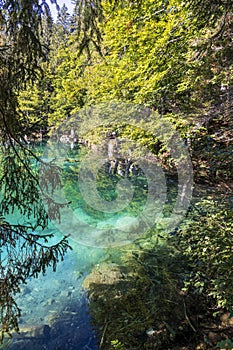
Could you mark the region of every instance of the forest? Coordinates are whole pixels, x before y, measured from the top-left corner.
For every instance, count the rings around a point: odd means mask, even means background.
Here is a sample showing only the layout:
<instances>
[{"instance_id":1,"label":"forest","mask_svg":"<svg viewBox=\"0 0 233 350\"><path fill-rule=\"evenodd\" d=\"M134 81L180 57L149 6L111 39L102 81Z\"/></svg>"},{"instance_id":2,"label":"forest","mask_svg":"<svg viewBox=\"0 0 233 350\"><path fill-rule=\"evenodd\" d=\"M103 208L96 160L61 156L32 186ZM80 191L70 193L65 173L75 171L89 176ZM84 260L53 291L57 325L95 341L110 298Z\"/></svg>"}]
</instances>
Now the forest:
<instances>
[{"instance_id":1,"label":"forest","mask_svg":"<svg viewBox=\"0 0 233 350\"><path fill-rule=\"evenodd\" d=\"M134 184L138 191L124 217L134 226L132 238L126 224L127 239L124 244L111 245L104 237L105 257L90 270L83 283L87 294L91 319L98 338L98 349L111 350L171 349L176 350L233 349L233 219L232 196L233 182L233 4L231 0L104 0L75 0L73 13L69 13L65 4L59 8L55 1L21 0L1 0L0 5L0 147L0 316L2 349L15 350L8 343L11 336L20 331L21 310L16 297L30 278L36 279L51 267L54 271L73 247L69 237L73 234L72 230L82 230L82 226L71 227L53 244L54 234L47 230L51 221L61 222L67 206L74 208L82 193L82 183L87 194L82 205L93 218L101 222L99 197L93 195L92 177L88 183L88 171L97 166L93 158L99 158L99 147L123 144L122 156L118 159L108 147L108 178L105 171L96 172L98 180L97 190L103 189L102 198L109 209L117 197L113 185L125 199L125 186ZM153 188L150 172L158 172L156 180L166 191L160 191L157 207L153 208L152 219L144 219L143 234L139 233L146 196ZM55 160L66 141L72 144L61 168ZM156 160L156 168L146 165L146 171L137 161L143 155ZM46 161L43 150L55 140L62 145L51 150L50 161ZM60 350L59 346L46 340L35 349ZM125 241L117 229L126 223L119 218L112 231L118 234L114 241ZM92 231L83 243L103 246ZM65 193L72 194L74 204L56 195L62 185ZM79 168L75 150L91 164ZM56 20L51 16L50 4L56 4L58 14ZM97 207L91 209L87 197L96 198ZM128 138L133 144L130 157L126 151ZM76 343L61 348L82 350ZM80 192L73 186L80 173ZM17 214L25 217L24 221L9 219ZM87 157L93 150L94 156Z\"/></svg>"}]
</instances>

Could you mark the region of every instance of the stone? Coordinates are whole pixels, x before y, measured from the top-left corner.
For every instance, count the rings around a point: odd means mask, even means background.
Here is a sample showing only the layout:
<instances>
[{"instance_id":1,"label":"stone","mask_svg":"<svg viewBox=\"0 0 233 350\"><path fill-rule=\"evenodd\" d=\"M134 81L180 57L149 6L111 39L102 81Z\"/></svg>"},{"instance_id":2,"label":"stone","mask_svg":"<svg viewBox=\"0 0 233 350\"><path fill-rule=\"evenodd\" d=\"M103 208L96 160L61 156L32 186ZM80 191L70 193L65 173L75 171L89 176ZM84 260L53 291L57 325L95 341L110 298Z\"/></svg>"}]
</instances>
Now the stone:
<instances>
[{"instance_id":1,"label":"stone","mask_svg":"<svg viewBox=\"0 0 233 350\"><path fill-rule=\"evenodd\" d=\"M50 299L47 300L47 305L49 305L49 306L55 303L55 299L50 298Z\"/></svg>"},{"instance_id":2,"label":"stone","mask_svg":"<svg viewBox=\"0 0 233 350\"><path fill-rule=\"evenodd\" d=\"M60 296L61 297L69 298L71 296L72 292L71 290L63 290L65 291L61 291Z\"/></svg>"},{"instance_id":3,"label":"stone","mask_svg":"<svg viewBox=\"0 0 233 350\"><path fill-rule=\"evenodd\" d=\"M23 327L20 328L20 332L19 334L15 334L14 336L17 340L17 338L22 338L22 337L26 339L28 338L32 338L49 339L50 337L50 333L51 329L49 325L45 324L46 325Z\"/></svg>"},{"instance_id":4,"label":"stone","mask_svg":"<svg viewBox=\"0 0 233 350\"><path fill-rule=\"evenodd\" d=\"M83 283L84 288L88 290L92 290L93 289L93 285L100 285L98 286L105 285L111 285L118 282L122 280L124 280L124 274L120 267L116 264L112 263L113 264L102 263L95 268L90 275L87 276Z\"/></svg>"}]
</instances>

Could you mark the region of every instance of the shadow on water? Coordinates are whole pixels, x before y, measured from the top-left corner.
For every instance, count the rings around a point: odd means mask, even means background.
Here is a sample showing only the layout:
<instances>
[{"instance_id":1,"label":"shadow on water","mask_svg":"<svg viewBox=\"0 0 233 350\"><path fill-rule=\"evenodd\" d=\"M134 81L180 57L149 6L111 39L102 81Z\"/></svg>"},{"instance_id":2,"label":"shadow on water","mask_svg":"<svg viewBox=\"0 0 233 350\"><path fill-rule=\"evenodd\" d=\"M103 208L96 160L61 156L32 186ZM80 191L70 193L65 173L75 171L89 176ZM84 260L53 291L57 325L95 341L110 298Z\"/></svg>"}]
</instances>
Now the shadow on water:
<instances>
[{"instance_id":1,"label":"shadow on water","mask_svg":"<svg viewBox=\"0 0 233 350\"><path fill-rule=\"evenodd\" d=\"M89 295L91 315L98 330L102 350L108 350L114 348L114 344L120 349L131 349L135 350L148 349L156 349L160 350L169 349L180 349L188 343L196 344L196 334L194 330L196 316L201 306L197 303L197 310L190 309L190 301L182 292L182 279L187 267L187 263L174 248L163 245L157 245L148 249L141 249L136 246L134 250L129 250L124 254L122 262L107 261L97 266L85 280L84 285ZM186 314L187 313L192 316L193 327ZM187 349L195 349L192 347Z\"/></svg>"},{"instance_id":2,"label":"shadow on water","mask_svg":"<svg viewBox=\"0 0 233 350\"><path fill-rule=\"evenodd\" d=\"M23 327L20 333L13 336L12 344L6 348L10 350L91 350L98 350L96 335L90 325L90 319L87 299L84 293L83 294L79 301L73 301L67 302L66 306L59 313L55 313L51 318L50 325L44 324L46 325Z\"/></svg>"}]
</instances>

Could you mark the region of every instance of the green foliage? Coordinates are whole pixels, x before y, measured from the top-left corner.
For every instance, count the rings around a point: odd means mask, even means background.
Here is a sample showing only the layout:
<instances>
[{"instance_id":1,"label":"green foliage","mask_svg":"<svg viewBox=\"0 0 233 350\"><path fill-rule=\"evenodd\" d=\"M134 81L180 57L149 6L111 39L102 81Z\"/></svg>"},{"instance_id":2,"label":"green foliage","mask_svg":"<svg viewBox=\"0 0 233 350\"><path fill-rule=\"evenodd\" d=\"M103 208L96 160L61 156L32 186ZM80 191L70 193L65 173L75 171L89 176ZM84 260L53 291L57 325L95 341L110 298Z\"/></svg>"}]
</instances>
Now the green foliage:
<instances>
[{"instance_id":1,"label":"green foliage","mask_svg":"<svg viewBox=\"0 0 233 350\"><path fill-rule=\"evenodd\" d=\"M27 85L26 89L21 91L19 95L19 105L18 110L19 108L21 127L26 129L29 136L32 137L33 133L38 139L39 132L42 130L46 131L48 123L49 101L49 92L47 88L47 83L43 80L34 85Z\"/></svg>"},{"instance_id":2,"label":"green foliage","mask_svg":"<svg viewBox=\"0 0 233 350\"><path fill-rule=\"evenodd\" d=\"M0 332L2 341L5 334L10 334L14 330L19 331L18 321L20 311L14 297L20 290L20 285L26 283L28 277L37 277L39 273L45 273L47 267L51 265L55 271L58 260L62 260L69 246L66 236L54 245L49 244L52 234L44 234L43 230L48 225L48 216L42 202L44 188L39 186L37 167L40 160L25 143L24 135L29 134L33 131L38 131L38 127L45 126L44 115L46 108L44 102L46 93L43 84L35 86L31 91L27 90L22 93L22 89L28 89L28 84L36 80L41 73L41 60L46 59L47 51L41 44L42 16L44 12L49 15L47 2L31 1L2 1L0 5L0 122L1 129L0 152L1 161L0 170L0 252L1 256L0 263ZM59 216L59 206L47 198L48 212L52 210L54 217ZM12 219L12 215L17 213L21 215L21 221L16 223ZM19 107L18 98L21 91L21 103ZM51 164L44 164L45 169Z\"/></svg>"},{"instance_id":3,"label":"green foliage","mask_svg":"<svg viewBox=\"0 0 233 350\"><path fill-rule=\"evenodd\" d=\"M5 334L9 334L14 330L18 331L18 319L21 314L16 302L15 301L15 295L20 292L20 285L27 283L27 278L32 277L38 277L39 273L45 273L47 267L52 266L55 272L58 261L62 260L69 246L66 236L54 245L48 244L53 234L44 234L43 231L48 225L48 212L50 216L56 218L59 214L59 206L52 202L50 198L45 197L44 201L49 202L48 211L45 210L42 200L43 196L47 196L45 186L41 186L42 191L39 190L38 172L36 170L35 157L30 150L19 144L17 145L11 140L12 144L10 146L2 145L1 150L0 187L1 192L0 205L0 250L1 254L0 269L1 273L0 288L0 309L1 341ZM14 223L11 218L18 214L18 221ZM60 184L57 180L56 186Z\"/></svg>"},{"instance_id":4,"label":"green foliage","mask_svg":"<svg viewBox=\"0 0 233 350\"><path fill-rule=\"evenodd\" d=\"M113 348L113 349L118 350L125 350L125 348L123 344L118 340L114 340L110 342L112 343L111 344Z\"/></svg>"},{"instance_id":5,"label":"green foliage","mask_svg":"<svg viewBox=\"0 0 233 350\"><path fill-rule=\"evenodd\" d=\"M101 55L100 42L101 44L101 32L99 26L99 22L103 21L103 15L102 0L96 0L92 1L88 0L82 0L76 2L74 13L75 25L75 35L77 39L78 43L78 48L79 56L85 50L89 59L91 56L91 46L96 48Z\"/></svg>"},{"instance_id":6,"label":"green foliage","mask_svg":"<svg viewBox=\"0 0 233 350\"><path fill-rule=\"evenodd\" d=\"M90 101L113 99L132 101L139 103L143 103L154 107L159 105L163 108L166 108L160 104L165 104L165 99L169 104L169 97L172 93L173 89L173 84L176 84L176 79L180 74L183 64L183 56L186 49L184 42L188 38L182 38L182 33L185 34L184 27L180 24L184 19L184 13L178 12L178 8L179 4L147 1L142 1L139 7L127 4L123 7L117 8L112 15L111 10L111 5L107 1L104 5L104 12L106 20L102 28L104 34L102 46L105 54L102 63L99 57L93 57L93 64L86 69L84 73L84 77L89 87ZM169 81L169 90L167 85Z\"/></svg>"},{"instance_id":7,"label":"green foliage","mask_svg":"<svg viewBox=\"0 0 233 350\"><path fill-rule=\"evenodd\" d=\"M182 252L189 260L191 268L191 273L187 278L185 289L189 289L203 294L207 297L213 300L217 307L224 307L231 308L233 301L232 286L233 288L232 268L233 264L232 245L233 214L230 202L218 201L210 197L195 204L188 217L180 227L178 232L179 246Z\"/></svg>"},{"instance_id":8,"label":"green foliage","mask_svg":"<svg viewBox=\"0 0 233 350\"><path fill-rule=\"evenodd\" d=\"M1 156L0 179L1 200L0 201L0 214L4 216L13 213L16 209L21 215L25 215L28 220L32 217L38 218L36 226L40 226L43 228L46 226L48 218L41 202L38 198L38 184L36 177L35 168L33 169L28 158L27 151L25 151L23 147L18 149L13 146L10 148L1 147Z\"/></svg>"},{"instance_id":9,"label":"green foliage","mask_svg":"<svg viewBox=\"0 0 233 350\"><path fill-rule=\"evenodd\" d=\"M199 27L204 27L208 25L209 24L213 25L220 19L225 17L228 13L232 11L232 2L227 0L206 0L202 1L196 0L190 0L186 2L188 6L192 11L195 18L198 22Z\"/></svg>"},{"instance_id":10,"label":"green foliage","mask_svg":"<svg viewBox=\"0 0 233 350\"><path fill-rule=\"evenodd\" d=\"M228 154L232 151L229 144L232 125L231 111L232 57L232 47L230 43L232 32L230 4L222 4L222 10L217 19L206 26L206 21L199 25L198 12L189 10L201 4L197 1L191 1L185 6L178 0L168 2L143 0L138 4L126 1L123 6L121 2L105 1L107 2L96 1L91 9L87 0L77 4L73 21L74 29L72 33L58 34L60 26L56 24L53 31L51 48L49 76L52 82L52 92L50 100L49 126L57 125L68 117L79 111L83 107L101 102L118 101L127 101L148 106L167 116L182 133L182 137L189 140L189 146L193 154L194 168L196 179L213 181L230 178L232 173L232 163ZM206 0L203 6L215 18L218 1L211 6ZM205 152L208 133L214 140L214 147L210 144ZM75 18L82 22L78 30L75 26ZM153 142L144 138L150 148L153 148ZM102 57L98 54L101 49ZM203 127L206 131L201 133Z\"/></svg>"},{"instance_id":11,"label":"green foliage","mask_svg":"<svg viewBox=\"0 0 233 350\"><path fill-rule=\"evenodd\" d=\"M81 38L76 32L66 34L66 39L61 41L59 45L51 46L49 78L52 82L52 92L49 102L50 106L48 122L50 126L56 125L77 112L83 107L101 102L118 101L127 101L142 104L158 110L160 114L166 115L181 132L183 137L189 141L189 148L192 152L195 175L198 181L205 179L212 181L231 178L232 170L230 138L229 136L232 126L230 113L231 109L231 90L232 72L230 36L232 31L229 13L224 18L224 27L220 22L207 26L198 26L195 16L191 15L189 5L185 7L177 0L168 3L145 0L140 2L140 6L126 2L123 6L117 3L112 12L112 1L95 4L101 7L101 23L94 23L100 32L102 40L101 45L102 59L92 41L88 41L88 56L84 50L80 55L79 46ZM156 146L151 138L140 137L139 140L144 139L144 144L152 150ZM88 12L87 23L93 15L88 9L88 2L85 2L83 10ZM58 28L54 26L54 31L51 42L57 37ZM87 36L91 36L91 23L88 23ZM136 136L136 131L129 130L128 134ZM209 133L214 143L208 141ZM160 157L166 159L166 151ZM93 39L95 42L95 35L93 31Z\"/></svg>"},{"instance_id":12,"label":"green foliage","mask_svg":"<svg viewBox=\"0 0 233 350\"><path fill-rule=\"evenodd\" d=\"M86 98L86 89L85 85L82 80L82 73L85 65L85 61L82 61L78 56L76 50L68 45L67 47L60 47L57 52L56 59L58 63L54 69L55 76L52 76L52 72L51 70L52 90L51 97L49 102L50 106L49 117L49 125L59 125L59 123L75 113L82 107L84 106Z\"/></svg>"},{"instance_id":13,"label":"green foliage","mask_svg":"<svg viewBox=\"0 0 233 350\"><path fill-rule=\"evenodd\" d=\"M232 349L233 347L233 343L230 339L226 339L221 341L220 341L216 344L215 348L218 349Z\"/></svg>"},{"instance_id":14,"label":"green foliage","mask_svg":"<svg viewBox=\"0 0 233 350\"><path fill-rule=\"evenodd\" d=\"M90 304L91 314L103 340L100 347L104 350L114 349L113 345L118 348L139 350L144 349L163 349L172 348L174 339L182 333L190 332L190 327L185 320L184 315L184 300L181 292L179 293L181 285L180 280L185 267L185 260L180 258L179 253L173 248L165 245L153 244L149 239L141 249L139 244L127 247L127 249L122 249L122 256L120 262L114 263L113 255L110 255L110 261L94 269L92 274L88 277L85 283L85 288L88 283L88 291L90 294ZM108 346L111 342L112 347ZM182 331L178 329L181 327Z\"/></svg>"}]
</instances>

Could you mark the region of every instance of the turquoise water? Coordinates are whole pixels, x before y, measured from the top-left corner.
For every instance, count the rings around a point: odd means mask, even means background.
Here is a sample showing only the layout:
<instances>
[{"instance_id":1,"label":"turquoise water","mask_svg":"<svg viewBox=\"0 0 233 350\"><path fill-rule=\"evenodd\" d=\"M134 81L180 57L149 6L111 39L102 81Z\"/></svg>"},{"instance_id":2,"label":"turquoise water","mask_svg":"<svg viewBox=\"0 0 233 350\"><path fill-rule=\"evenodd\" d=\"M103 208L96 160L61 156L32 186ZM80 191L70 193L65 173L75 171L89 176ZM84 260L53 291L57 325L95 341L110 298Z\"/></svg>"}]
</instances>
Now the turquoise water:
<instances>
[{"instance_id":1,"label":"turquoise water","mask_svg":"<svg viewBox=\"0 0 233 350\"><path fill-rule=\"evenodd\" d=\"M60 211L61 218L61 222L53 222L59 231L70 235L75 242L88 246L105 248L111 246L119 246L127 244L135 240L148 227L140 216L147 202L148 192L148 185L147 180L143 172L136 176L130 174L126 177L118 173L113 174L106 171L106 165L107 161L103 164L97 164L96 159L92 159L82 151L71 150L60 146L54 149L46 150L43 155L45 161L55 155L57 164L61 170L62 186L53 193L51 191L50 196L62 203L69 203L69 205ZM49 178L55 175L49 174Z\"/></svg>"},{"instance_id":2,"label":"turquoise water","mask_svg":"<svg viewBox=\"0 0 233 350\"><path fill-rule=\"evenodd\" d=\"M97 341L95 333L90 324L90 319L88 309L88 302L84 291L82 285L84 279L98 261L100 261L104 254L100 250L79 246L73 244L74 250L67 253L63 262L59 263L55 274L50 267L44 276L40 275L38 279L32 279L28 281L27 285L22 287L22 292L18 297L18 303L22 311L22 316L20 320L20 327L22 331L27 327L45 325L50 325L52 336L50 341L45 342L46 349L56 349L55 344L62 349L97 349ZM67 345L67 338L70 338L70 346ZM25 350L28 350L28 344L25 343Z\"/></svg>"},{"instance_id":3,"label":"turquoise water","mask_svg":"<svg viewBox=\"0 0 233 350\"><path fill-rule=\"evenodd\" d=\"M91 324L86 293L82 286L83 281L95 265L104 259L105 253L102 249L84 246L70 240L69 242L73 249L68 251L63 261L58 263L56 273L50 266L46 271L45 275L40 274L37 278L30 278L26 285L22 285L21 292L16 298L17 303L21 310L22 315L19 321L20 333L13 336L13 341L5 348L9 350L40 350L44 349L51 350L66 349L70 350L75 349L79 350L98 349L98 340L95 332ZM51 229L47 229L47 233L54 233L54 237L50 244L56 243L62 236L51 224ZM42 335L37 336L36 330L49 325L49 336Z\"/></svg>"},{"instance_id":4,"label":"turquoise water","mask_svg":"<svg viewBox=\"0 0 233 350\"><path fill-rule=\"evenodd\" d=\"M72 150L64 146L61 153L60 149L54 156L61 169L62 187L55 195L63 200L70 203L68 207L61 211L61 222L51 221L46 233L53 233L54 237L49 244L54 244L65 235L70 234L69 242L73 249L66 254L64 261L59 263L55 272L48 268L45 275L41 275L37 278L28 280L27 285L23 286L21 292L17 297L18 304L22 311L20 322L21 335L14 336L13 341L6 349L11 350L40 350L44 349L51 350L79 350L98 349L98 339L91 325L88 309L88 301L82 284L86 276L90 273L94 266L106 258L106 248L127 244L138 238L140 233L145 231L138 218L147 202L148 188L148 183L142 171L138 176L129 175L127 186L133 187L133 195L129 204L117 211L102 211L84 199L80 189L79 174L83 152ZM104 167L100 167L94 180L100 197L108 204L117 199L117 189L125 188L120 174L107 174ZM8 219L15 223L23 223L26 219L15 212ZM46 155L42 149L38 152L44 160ZM41 327L49 326L46 332L41 332ZM168 201L172 203L172 199L168 197Z\"/></svg>"},{"instance_id":5,"label":"turquoise water","mask_svg":"<svg viewBox=\"0 0 233 350\"><path fill-rule=\"evenodd\" d=\"M55 273L51 266L47 269L45 275L41 274L36 278L32 278L28 279L27 284L21 286L21 293L16 296L17 303L21 310L21 317L19 320L20 334L14 334L12 342L8 340L5 348L9 350L44 350L75 349L79 350L98 349L98 342L96 334L91 324L90 319L87 296L82 286L85 277L90 273L94 266L105 258L105 251L98 247L85 246L71 239L68 240L73 250L68 250L63 261L59 262ZM67 232L61 231L56 226L56 222L51 221L47 229L41 232L48 234L52 234L55 236L47 242L50 245L56 244ZM14 212L6 216L6 220L13 224L25 224L30 220L16 210ZM76 194L69 193L69 201L75 201ZM1 258L3 262L6 253L3 249L1 252ZM64 182L67 172L63 169L63 180ZM44 327L45 331L40 331ZM75 205L78 205L77 200Z\"/></svg>"}]
</instances>

